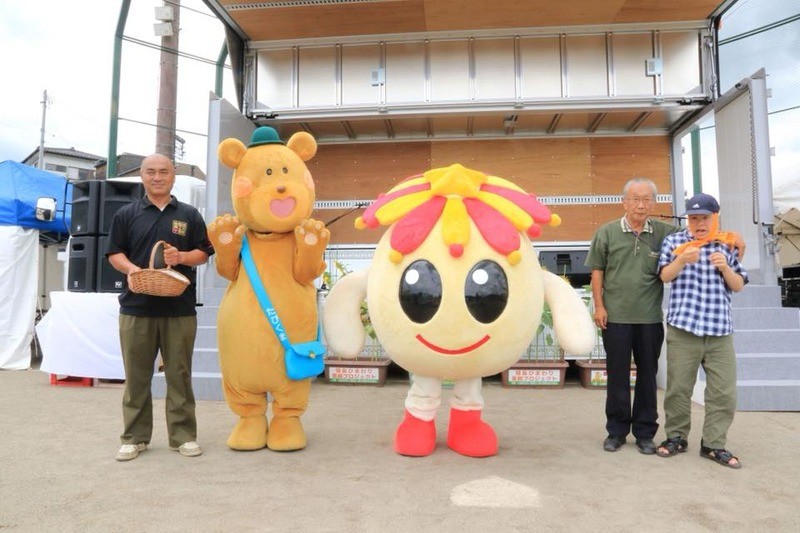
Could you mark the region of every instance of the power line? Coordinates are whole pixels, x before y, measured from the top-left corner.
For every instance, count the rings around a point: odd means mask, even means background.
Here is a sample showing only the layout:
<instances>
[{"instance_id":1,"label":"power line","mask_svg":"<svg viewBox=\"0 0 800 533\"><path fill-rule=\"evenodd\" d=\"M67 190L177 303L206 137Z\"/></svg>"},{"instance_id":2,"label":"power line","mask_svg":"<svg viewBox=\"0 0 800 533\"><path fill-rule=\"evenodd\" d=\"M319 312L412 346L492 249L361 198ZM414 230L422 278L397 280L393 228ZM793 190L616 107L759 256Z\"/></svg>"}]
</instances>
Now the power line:
<instances>
[{"instance_id":1,"label":"power line","mask_svg":"<svg viewBox=\"0 0 800 533\"><path fill-rule=\"evenodd\" d=\"M119 120L124 121L135 123L143 125L150 126L163 129L167 127L161 126L157 124L152 123L143 121L121 117L119 117ZM208 137L206 133L201 133L175 128L175 131L178 132L204 137Z\"/></svg>"},{"instance_id":2,"label":"power line","mask_svg":"<svg viewBox=\"0 0 800 533\"><path fill-rule=\"evenodd\" d=\"M176 5L181 9L191 11L208 17L217 20L217 18L215 15L182 5L172 0L164 0L164 2L169 4Z\"/></svg>"},{"instance_id":3,"label":"power line","mask_svg":"<svg viewBox=\"0 0 800 533\"><path fill-rule=\"evenodd\" d=\"M782 109L769 112L768 111L768 115L773 115L789 111L796 110L800 109L800 105L796 106L794 106L787 108ZM702 130L714 129L716 127L714 123L712 125L701 127L697 129Z\"/></svg>"},{"instance_id":4,"label":"power line","mask_svg":"<svg viewBox=\"0 0 800 533\"><path fill-rule=\"evenodd\" d=\"M213 60L192 54L189 54L170 47L166 47L139 39L127 36L123 36L122 39L126 41L153 49L170 53L189 59L216 66L217 62ZM224 64L223 68L231 69L230 65Z\"/></svg>"},{"instance_id":5,"label":"power line","mask_svg":"<svg viewBox=\"0 0 800 533\"><path fill-rule=\"evenodd\" d=\"M800 20L800 14L799 14L765 25L743 33L719 41L720 46L727 44L759 34L791 23Z\"/></svg>"}]
</instances>

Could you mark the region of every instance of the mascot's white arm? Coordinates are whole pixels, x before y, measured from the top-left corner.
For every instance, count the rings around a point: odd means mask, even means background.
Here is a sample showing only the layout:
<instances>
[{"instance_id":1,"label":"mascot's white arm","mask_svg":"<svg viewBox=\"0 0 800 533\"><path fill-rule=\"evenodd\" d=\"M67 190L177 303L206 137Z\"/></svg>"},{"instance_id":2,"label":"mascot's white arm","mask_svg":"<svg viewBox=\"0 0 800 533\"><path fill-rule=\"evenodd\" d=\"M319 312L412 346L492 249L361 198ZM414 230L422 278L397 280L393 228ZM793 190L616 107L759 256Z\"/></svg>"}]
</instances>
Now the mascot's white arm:
<instances>
[{"instance_id":1,"label":"mascot's white arm","mask_svg":"<svg viewBox=\"0 0 800 533\"><path fill-rule=\"evenodd\" d=\"M368 269L346 274L335 283L325 300L323 315L323 325L327 344L336 355L347 358L356 358L363 348L365 340L365 331L361 319L361 303L366 299L367 289Z\"/></svg>"},{"instance_id":2,"label":"mascot's white arm","mask_svg":"<svg viewBox=\"0 0 800 533\"><path fill-rule=\"evenodd\" d=\"M587 307L571 286L561 278L548 271L543 271L545 299L552 312L554 333L565 352L575 355L589 355L594 347L595 339L595 325Z\"/></svg>"}]
</instances>

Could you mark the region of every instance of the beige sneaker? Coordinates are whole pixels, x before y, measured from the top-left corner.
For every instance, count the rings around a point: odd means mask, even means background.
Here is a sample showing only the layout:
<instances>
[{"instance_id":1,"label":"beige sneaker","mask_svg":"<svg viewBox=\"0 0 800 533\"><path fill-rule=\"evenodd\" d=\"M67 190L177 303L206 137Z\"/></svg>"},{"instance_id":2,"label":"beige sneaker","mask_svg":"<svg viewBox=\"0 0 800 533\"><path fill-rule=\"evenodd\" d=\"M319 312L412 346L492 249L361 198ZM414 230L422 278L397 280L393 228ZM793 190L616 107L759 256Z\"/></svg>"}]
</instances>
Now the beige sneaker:
<instances>
[{"instance_id":1,"label":"beige sneaker","mask_svg":"<svg viewBox=\"0 0 800 533\"><path fill-rule=\"evenodd\" d=\"M182 455L186 457L193 457L198 456L202 454L202 450L198 443L194 441L190 441L183 444L178 447L174 447L170 446L170 450L177 451Z\"/></svg>"},{"instance_id":2,"label":"beige sneaker","mask_svg":"<svg viewBox=\"0 0 800 533\"><path fill-rule=\"evenodd\" d=\"M116 455L116 461L128 461L136 458L139 453L147 449L147 443L139 443L137 444L125 444L121 446Z\"/></svg>"}]
</instances>

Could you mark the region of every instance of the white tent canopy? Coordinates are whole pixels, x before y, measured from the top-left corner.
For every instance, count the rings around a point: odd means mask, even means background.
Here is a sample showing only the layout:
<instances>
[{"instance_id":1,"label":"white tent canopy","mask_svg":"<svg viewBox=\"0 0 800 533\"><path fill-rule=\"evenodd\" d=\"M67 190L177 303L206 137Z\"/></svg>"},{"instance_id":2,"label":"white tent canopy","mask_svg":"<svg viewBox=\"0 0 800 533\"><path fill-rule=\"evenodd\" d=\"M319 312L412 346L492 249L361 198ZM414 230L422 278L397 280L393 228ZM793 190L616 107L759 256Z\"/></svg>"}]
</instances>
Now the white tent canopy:
<instances>
[{"instance_id":1,"label":"white tent canopy","mask_svg":"<svg viewBox=\"0 0 800 533\"><path fill-rule=\"evenodd\" d=\"M773 191L773 200L776 213L774 220L774 231L779 247L779 260L782 267L794 266L800 264L800 181L785 183Z\"/></svg>"}]
</instances>

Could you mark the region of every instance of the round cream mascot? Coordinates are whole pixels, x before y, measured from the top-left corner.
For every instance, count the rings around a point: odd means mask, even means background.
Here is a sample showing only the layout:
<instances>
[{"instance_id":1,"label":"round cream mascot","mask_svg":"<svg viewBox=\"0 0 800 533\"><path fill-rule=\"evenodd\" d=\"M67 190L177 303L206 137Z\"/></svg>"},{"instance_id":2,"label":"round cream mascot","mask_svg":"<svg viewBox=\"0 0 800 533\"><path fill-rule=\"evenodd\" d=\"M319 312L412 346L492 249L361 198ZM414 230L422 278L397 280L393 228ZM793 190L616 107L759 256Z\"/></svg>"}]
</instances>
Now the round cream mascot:
<instances>
[{"instance_id":1,"label":"round cream mascot","mask_svg":"<svg viewBox=\"0 0 800 533\"><path fill-rule=\"evenodd\" d=\"M589 311L570 285L557 276L542 270L528 237L537 237L541 232L540 224L559 225L560 219L529 194L507 180L454 164L410 178L379 197L356 222L357 228L389 226L378 245L369 269L344 276L335 284L327 298L323 318L329 350L344 357L355 357L363 347L365 334L360 318L360 305L365 299L376 335L392 360L412 374L403 420L396 430L394 446L397 453L408 456L427 456L436 448L435 417L441 402L443 378L454 379L446 446L467 457L495 456L499 441L493 428L480 417L484 406L481 377L503 372L519 359L535 336L545 300L552 310L555 333L566 352L587 355L594 347L594 327Z\"/></svg>"}]
</instances>

